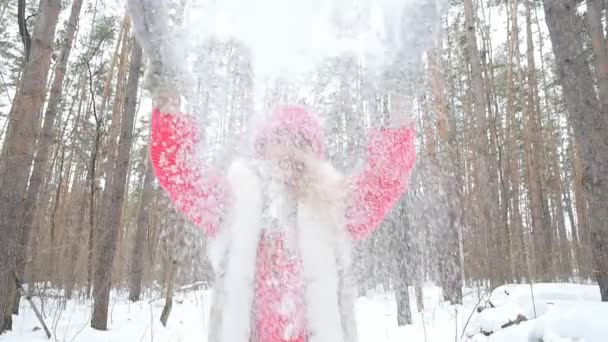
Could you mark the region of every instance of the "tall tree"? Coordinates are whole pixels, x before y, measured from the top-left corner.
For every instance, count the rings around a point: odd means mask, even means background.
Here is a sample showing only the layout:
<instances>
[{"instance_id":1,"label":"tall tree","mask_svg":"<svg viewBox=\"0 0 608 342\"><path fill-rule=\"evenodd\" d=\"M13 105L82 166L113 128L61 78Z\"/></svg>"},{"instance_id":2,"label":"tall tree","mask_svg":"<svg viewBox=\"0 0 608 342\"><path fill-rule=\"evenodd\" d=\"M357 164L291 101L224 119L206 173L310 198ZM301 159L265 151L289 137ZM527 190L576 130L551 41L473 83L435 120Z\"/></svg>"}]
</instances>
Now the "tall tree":
<instances>
[{"instance_id":1,"label":"tall tree","mask_svg":"<svg viewBox=\"0 0 608 342\"><path fill-rule=\"evenodd\" d=\"M515 79L516 74L519 75L519 70L512 70L516 67L520 67L520 62L518 12L518 1L514 0L511 4L508 1L505 3L511 20L507 21L509 36L508 46L506 98L506 139L508 143L507 154L508 161L505 170L510 184L508 193L510 217L509 224L512 244L515 250L523 252L519 258L512 260L512 267L527 270L525 276L529 278L531 273L528 270L528 254L525 243L523 228L522 216L520 206L520 186L521 182L520 171L519 148L518 140L519 128L516 111L518 102Z\"/></svg>"},{"instance_id":2,"label":"tall tree","mask_svg":"<svg viewBox=\"0 0 608 342\"><path fill-rule=\"evenodd\" d=\"M24 205L29 173L31 167L37 136L39 114L42 107L45 94L47 75L49 70L55 31L61 6L61 0L41 0L33 35L31 48L29 56L24 66L18 89L11 108L7 133L0 158L0 297L0 333L12 327L11 312L16 288L14 277L16 273L15 265L18 239L18 231L21 224L20 208Z\"/></svg>"},{"instance_id":3,"label":"tall tree","mask_svg":"<svg viewBox=\"0 0 608 342\"><path fill-rule=\"evenodd\" d=\"M480 215L479 222L480 226L488 230L483 234L486 238L486 245L489 246L492 235L490 228L494 226L492 205L494 201L489 200L493 197L491 183L491 164L488 145L490 146L488 117L486 105L487 103L482 71L482 64L477 42L476 27L475 21L476 13L472 0L464 0L465 27L465 38L468 63L470 68L470 83L472 95L473 106L472 113L474 118L476 133L473 143L473 148L478 155L474 162L475 182L475 191L477 194L477 204L480 209ZM502 265L489 265L489 269L496 272ZM488 262L491 264L495 261L487 254ZM494 280L498 277L492 277Z\"/></svg>"},{"instance_id":4,"label":"tall tree","mask_svg":"<svg viewBox=\"0 0 608 342\"><path fill-rule=\"evenodd\" d=\"M461 178L457 171L459 156L456 147L456 136L454 130L454 125L446 95L444 68L435 51L430 51L428 55L430 72L430 89L433 96L433 109L437 116L437 137L430 137L428 140L441 138L441 149L437 152L432 150L431 145L440 145L440 142L427 142L429 153L424 157L429 159L430 163L435 164L440 168L441 176L436 185L440 187L439 193L444 193L445 197L438 197L444 201L447 208L446 219L441 223L445 230L445 237L441 243L440 249L442 253L439 259L443 269L440 276L445 299L453 303L462 303L462 292L464 277L462 246L462 229L461 224L462 220L457 203L461 202L461 194L453 180ZM510 260L510 249L504 251Z\"/></svg>"},{"instance_id":5,"label":"tall tree","mask_svg":"<svg viewBox=\"0 0 608 342\"><path fill-rule=\"evenodd\" d=\"M119 137L116 156L109 158L108 163L113 166L108 176L108 185L104 199L104 219L98 230L99 249L95 272L94 287L94 304L91 322L92 327L99 330L107 330L109 298L112 281L112 269L117 243L118 234L122 220L122 212L127 182L127 174L129 167L129 161L137 99L137 95L142 61L142 49L136 41L132 38L129 72L122 115L120 122Z\"/></svg>"},{"instance_id":6,"label":"tall tree","mask_svg":"<svg viewBox=\"0 0 608 342\"><path fill-rule=\"evenodd\" d=\"M544 0L546 22L549 30L554 53L556 58L559 77L570 120L573 125L576 137L581 147L580 151L584 166L584 185L589 197L589 204L592 248L596 277L599 284L603 301L608 301L608 106L601 106L595 91L593 76L582 47L583 35L578 27L577 8L577 0ZM596 61L599 56L595 55Z\"/></svg>"},{"instance_id":7,"label":"tall tree","mask_svg":"<svg viewBox=\"0 0 608 342\"><path fill-rule=\"evenodd\" d=\"M104 135L104 125L107 121L105 117L105 109L111 95L112 83L113 75L119 59L121 60L117 80L116 92L121 93L118 86L123 80L122 74L124 73L125 64L122 60L126 59L127 49L126 49L130 25L129 17L125 16L122 22L121 27L112 57L109 69L105 76L101 105L98 111L96 104L94 86L93 74L90 63L86 61L89 77L89 89L91 100L92 114L95 126L93 136L93 140L87 173L87 181L89 186L88 195L88 226L89 230L88 239L87 266L87 297L90 296L93 284L94 262L95 229L96 217L98 212L96 204L97 190L100 186L97 182L100 165L99 166L102 153L102 139ZM117 120L112 121L117 124Z\"/></svg>"},{"instance_id":8,"label":"tall tree","mask_svg":"<svg viewBox=\"0 0 608 342\"><path fill-rule=\"evenodd\" d=\"M34 218L36 203L47 167L50 153L50 148L53 143L55 122L62 96L62 93L67 66L73 43L78 25L83 0L74 0L72 6L58 60L54 70L54 78L52 82L47 107L44 116L42 130L37 144L37 148L28 188L24 205L20 208L23 219L19 234L16 264L18 277L23 278L25 270L26 253ZM18 300L16 300L14 311L18 310Z\"/></svg>"},{"instance_id":9,"label":"tall tree","mask_svg":"<svg viewBox=\"0 0 608 342\"><path fill-rule=\"evenodd\" d=\"M543 157L540 145L541 129L536 98L537 94L537 85L536 66L534 56L534 47L533 43L530 1L526 0L526 52L528 68L527 79L527 92L524 118L525 134L524 142L526 157L526 166L528 177L528 182L532 223L532 232L534 237L536 277L544 281L550 281L553 277L553 261L552 228L548 216L548 208L544 197L542 177L543 167Z\"/></svg>"}]
</instances>

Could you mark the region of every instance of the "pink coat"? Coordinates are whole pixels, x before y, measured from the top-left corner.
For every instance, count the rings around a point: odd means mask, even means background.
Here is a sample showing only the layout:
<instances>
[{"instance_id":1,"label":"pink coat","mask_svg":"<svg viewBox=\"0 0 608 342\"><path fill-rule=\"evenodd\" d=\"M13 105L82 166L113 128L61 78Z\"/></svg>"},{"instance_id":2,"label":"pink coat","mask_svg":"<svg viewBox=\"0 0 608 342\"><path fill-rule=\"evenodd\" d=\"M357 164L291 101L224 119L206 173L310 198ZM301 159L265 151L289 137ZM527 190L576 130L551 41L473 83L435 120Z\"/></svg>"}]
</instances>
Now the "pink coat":
<instances>
[{"instance_id":1,"label":"pink coat","mask_svg":"<svg viewBox=\"0 0 608 342\"><path fill-rule=\"evenodd\" d=\"M202 228L211 240L217 235L222 219L232 202L233 193L227 180L213 168L202 166L193 157L199 137L194 118L190 116L165 114L155 109L152 116L152 127L150 152L156 176L178 209L186 215L193 223ZM410 127L396 129L381 129L372 131L369 137L367 162L363 171L349 178L350 200L346 214L347 222L346 229L353 240L362 240L374 231L405 190L415 161L414 130ZM284 287L270 286L269 280L273 271L285 274L290 284L301 284L301 265L288 260L284 251L281 238L269 239L263 237L258 247L256 273L256 304L254 322L258 340L265 342L285 342L282 332L288 321L302 317L282 317L275 309ZM300 107L282 107L277 110L267 124L257 135L256 147L261 146L269 130L279 127L301 135L312 143L314 152L319 156L323 156L324 150L322 130L316 118ZM292 342L305 342L307 332L303 331ZM301 291L296 304L304 311L304 298Z\"/></svg>"}]
</instances>

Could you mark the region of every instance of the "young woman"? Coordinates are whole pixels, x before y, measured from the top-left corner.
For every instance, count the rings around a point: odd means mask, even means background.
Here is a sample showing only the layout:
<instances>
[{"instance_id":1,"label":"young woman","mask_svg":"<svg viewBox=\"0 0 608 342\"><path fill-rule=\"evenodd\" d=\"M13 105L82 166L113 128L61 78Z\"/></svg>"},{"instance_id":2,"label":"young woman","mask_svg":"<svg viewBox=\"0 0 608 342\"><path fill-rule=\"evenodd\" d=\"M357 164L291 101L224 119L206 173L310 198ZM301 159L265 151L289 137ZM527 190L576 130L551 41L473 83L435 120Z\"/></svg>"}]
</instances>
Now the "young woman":
<instances>
[{"instance_id":1,"label":"young woman","mask_svg":"<svg viewBox=\"0 0 608 342\"><path fill-rule=\"evenodd\" d=\"M156 107L152 114L151 156L157 178L176 206L195 224L207 233L209 245L209 256L216 274L216 284L210 322L209 342L356 342L354 311L355 287L349 276L351 246L372 233L406 188L415 159L413 126L401 122L404 113L394 113L392 127L375 130L369 135L367 163L359 174L343 176L326 161L323 133L317 118L301 106L286 106L277 108L255 134L255 152L248 158L236 159L225 174L200 162L198 125L194 117L176 112L170 98L156 93Z\"/></svg>"}]
</instances>

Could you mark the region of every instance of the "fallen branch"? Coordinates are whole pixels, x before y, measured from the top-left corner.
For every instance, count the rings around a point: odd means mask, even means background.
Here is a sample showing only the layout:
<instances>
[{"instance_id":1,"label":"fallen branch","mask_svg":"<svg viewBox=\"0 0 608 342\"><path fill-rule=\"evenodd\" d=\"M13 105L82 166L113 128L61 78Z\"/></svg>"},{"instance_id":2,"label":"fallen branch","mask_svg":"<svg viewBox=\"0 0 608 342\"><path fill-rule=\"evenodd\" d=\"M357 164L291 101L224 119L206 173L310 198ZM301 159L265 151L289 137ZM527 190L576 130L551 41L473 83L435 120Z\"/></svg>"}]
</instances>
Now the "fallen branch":
<instances>
[{"instance_id":1,"label":"fallen branch","mask_svg":"<svg viewBox=\"0 0 608 342\"><path fill-rule=\"evenodd\" d=\"M471 312L464 326L463 327L462 333L460 339L462 341L466 332L466 330L475 311L481 312L480 310L480 306L479 306L483 299L488 295L488 291L486 290L482 296L481 295L477 303L474 308Z\"/></svg>"},{"instance_id":2,"label":"fallen branch","mask_svg":"<svg viewBox=\"0 0 608 342\"><path fill-rule=\"evenodd\" d=\"M201 289L205 290L209 288L209 283L206 281L199 281L192 284L186 285L183 286L178 289L177 292L183 292L183 293L201 290Z\"/></svg>"},{"instance_id":3,"label":"fallen branch","mask_svg":"<svg viewBox=\"0 0 608 342\"><path fill-rule=\"evenodd\" d=\"M512 321L510 320L506 323L502 325L501 324L501 329L504 329L510 327L514 325L517 325L528 320L524 315L520 314L518 314L516 318ZM490 331L480 330L481 333L485 336L489 336L495 333L497 331Z\"/></svg>"},{"instance_id":4,"label":"fallen branch","mask_svg":"<svg viewBox=\"0 0 608 342\"><path fill-rule=\"evenodd\" d=\"M522 322L527 321L527 319L524 315L520 314L518 314L515 320L511 321L508 322L501 326L503 329L511 326L519 324Z\"/></svg>"},{"instance_id":5,"label":"fallen branch","mask_svg":"<svg viewBox=\"0 0 608 342\"><path fill-rule=\"evenodd\" d=\"M13 271L13 275L15 279L16 287L25 298L28 302L32 308L38 320L42 326L48 339L51 339L52 335L51 335L50 331L45 323L43 318L40 312L31 298L31 297L23 287L20 279L18 275L14 269Z\"/></svg>"}]
</instances>

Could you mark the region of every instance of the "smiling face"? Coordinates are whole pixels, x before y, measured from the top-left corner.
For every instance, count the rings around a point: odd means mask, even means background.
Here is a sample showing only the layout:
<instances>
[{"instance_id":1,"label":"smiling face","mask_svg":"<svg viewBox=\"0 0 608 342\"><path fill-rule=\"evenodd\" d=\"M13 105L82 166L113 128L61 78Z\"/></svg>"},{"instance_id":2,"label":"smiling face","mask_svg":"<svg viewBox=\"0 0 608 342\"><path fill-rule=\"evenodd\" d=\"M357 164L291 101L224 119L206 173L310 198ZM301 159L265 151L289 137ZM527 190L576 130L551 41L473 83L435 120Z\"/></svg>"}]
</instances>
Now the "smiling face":
<instances>
[{"instance_id":1,"label":"smiling face","mask_svg":"<svg viewBox=\"0 0 608 342\"><path fill-rule=\"evenodd\" d=\"M305 139L295 136L284 130L275 130L266 139L262 148L262 152L261 157L273 164L280 173L281 177L287 182L290 183L296 179L302 177L305 170L304 154L309 153L311 149L310 143Z\"/></svg>"}]
</instances>

